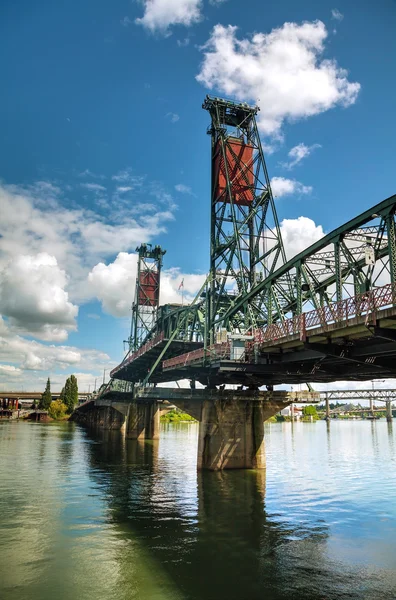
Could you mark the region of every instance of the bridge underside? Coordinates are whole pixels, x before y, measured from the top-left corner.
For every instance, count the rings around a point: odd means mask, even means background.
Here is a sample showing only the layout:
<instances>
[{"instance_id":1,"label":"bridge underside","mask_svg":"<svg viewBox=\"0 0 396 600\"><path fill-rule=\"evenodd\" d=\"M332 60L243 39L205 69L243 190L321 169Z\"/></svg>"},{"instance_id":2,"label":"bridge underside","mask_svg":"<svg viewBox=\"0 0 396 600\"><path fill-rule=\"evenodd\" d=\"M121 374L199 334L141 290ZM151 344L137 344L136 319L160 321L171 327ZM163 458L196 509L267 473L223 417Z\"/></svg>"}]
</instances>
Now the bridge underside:
<instances>
[{"instance_id":1,"label":"bridge underside","mask_svg":"<svg viewBox=\"0 0 396 600\"><path fill-rule=\"evenodd\" d=\"M153 364L158 359L169 340L163 337L159 342L154 344L135 358L132 357L132 360L127 360L123 363L122 368L118 369L116 376L120 380L132 382L142 381ZM165 353L161 360L167 359L188 352L204 347L202 342L187 342L174 340Z\"/></svg>"},{"instance_id":2,"label":"bridge underside","mask_svg":"<svg viewBox=\"0 0 396 600\"><path fill-rule=\"evenodd\" d=\"M205 358L203 348L200 355L196 352L180 356L180 361L175 357L171 366L161 363L151 377L153 383L168 382L186 378L198 381L204 385L236 384L251 387L259 387L265 385L292 384L314 382L333 382L337 380L354 380L361 381L379 378L392 378L396 376L396 305L367 315L361 315L340 323L334 323L304 331L304 336L299 332L272 340L261 342L257 349L256 356L247 352L243 360L231 360L226 352L219 352L219 357L214 353ZM126 366L122 365L117 372L116 378L137 382L142 371L147 369L153 358L149 352Z\"/></svg>"}]
</instances>

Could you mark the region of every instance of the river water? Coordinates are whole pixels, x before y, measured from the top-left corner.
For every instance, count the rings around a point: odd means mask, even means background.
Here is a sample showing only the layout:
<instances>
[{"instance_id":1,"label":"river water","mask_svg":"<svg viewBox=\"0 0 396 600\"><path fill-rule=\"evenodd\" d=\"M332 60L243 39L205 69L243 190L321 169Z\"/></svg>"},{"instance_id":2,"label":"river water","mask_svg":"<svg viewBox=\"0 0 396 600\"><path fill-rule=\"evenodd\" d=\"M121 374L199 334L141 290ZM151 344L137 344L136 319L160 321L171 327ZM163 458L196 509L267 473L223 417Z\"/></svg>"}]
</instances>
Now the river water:
<instances>
[{"instance_id":1,"label":"river water","mask_svg":"<svg viewBox=\"0 0 396 600\"><path fill-rule=\"evenodd\" d=\"M396 422L342 421L334 422L267 424L266 429L267 468L264 472L245 471L196 473L197 425L162 425L160 442L124 441L117 432L91 433L74 424L0 422L0 596L1 600L157 600L396 599Z\"/></svg>"}]
</instances>

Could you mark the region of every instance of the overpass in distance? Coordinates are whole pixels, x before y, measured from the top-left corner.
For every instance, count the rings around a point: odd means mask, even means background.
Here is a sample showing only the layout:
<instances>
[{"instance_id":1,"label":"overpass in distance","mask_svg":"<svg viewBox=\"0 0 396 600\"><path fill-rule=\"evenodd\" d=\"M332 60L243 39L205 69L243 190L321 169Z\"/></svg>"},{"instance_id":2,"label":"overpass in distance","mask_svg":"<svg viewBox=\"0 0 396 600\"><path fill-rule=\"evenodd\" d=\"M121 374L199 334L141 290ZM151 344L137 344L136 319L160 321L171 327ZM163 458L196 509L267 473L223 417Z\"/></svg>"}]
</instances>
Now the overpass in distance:
<instances>
[{"instance_id":1,"label":"overpass in distance","mask_svg":"<svg viewBox=\"0 0 396 600\"><path fill-rule=\"evenodd\" d=\"M339 227L294 257L286 256L274 199L256 121L258 108L224 99L206 96L203 106L210 118L211 161L209 274L195 298L188 304L158 304L164 249L143 243L138 249L138 268L128 352L122 362L112 370L110 383L104 388L92 411L103 411L104 400L116 392L129 400L123 426L131 437L151 437L156 430L154 402L165 396L199 416L200 426L198 465L203 468L250 468L263 466L263 420L295 400L290 392L273 391L275 385L349 380L356 381L396 377L396 196L385 199ZM190 380L190 389L177 392L177 401L174 388L158 387L181 379ZM297 402L319 400L319 394L309 390ZM85 421L96 420L83 408ZM205 387L204 393L196 388L197 381ZM229 385L238 386L237 390L226 389Z\"/></svg>"}]
</instances>

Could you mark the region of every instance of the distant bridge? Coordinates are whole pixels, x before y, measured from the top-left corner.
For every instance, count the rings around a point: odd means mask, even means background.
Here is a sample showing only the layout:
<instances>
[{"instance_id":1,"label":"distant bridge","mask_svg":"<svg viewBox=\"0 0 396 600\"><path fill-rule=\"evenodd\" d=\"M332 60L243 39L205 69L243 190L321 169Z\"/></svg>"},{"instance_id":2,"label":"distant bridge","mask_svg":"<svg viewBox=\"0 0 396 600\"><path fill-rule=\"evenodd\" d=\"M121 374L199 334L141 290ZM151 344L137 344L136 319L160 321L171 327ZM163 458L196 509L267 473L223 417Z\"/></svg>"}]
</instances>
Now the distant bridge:
<instances>
[{"instance_id":1,"label":"distant bridge","mask_svg":"<svg viewBox=\"0 0 396 600\"><path fill-rule=\"evenodd\" d=\"M0 410L17 409L20 404L25 404L30 401L40 400L42 398L43 392L31 391L0 391ZM90 396L90 394L82 392L78 393L78 401L86 401ZM52 400L57 400L60 396L60 392L51 392Z\"/></svg>"},{"instance_id":2,"label":"distant bridge","mask_svg":"<svg viewBox=\"0 0 396 600\"><path fill-rule=\"evenodd\" d=\"M349 389L347 390L330 390L319 393L322 400L325 400L326 406L326 418L330 418L332 415L341 413L343 409L330 409L330 401L332 400L345 402L355 400L362 401L369 401L369 407L346 412L369 412L372 414L377 411L384 411L382 409L375 407L374 401L386 403L386 416L388 421L391 421L393 417L392 406L392 402L396 402L396 389Z\"/></svg>"}]
</instances>

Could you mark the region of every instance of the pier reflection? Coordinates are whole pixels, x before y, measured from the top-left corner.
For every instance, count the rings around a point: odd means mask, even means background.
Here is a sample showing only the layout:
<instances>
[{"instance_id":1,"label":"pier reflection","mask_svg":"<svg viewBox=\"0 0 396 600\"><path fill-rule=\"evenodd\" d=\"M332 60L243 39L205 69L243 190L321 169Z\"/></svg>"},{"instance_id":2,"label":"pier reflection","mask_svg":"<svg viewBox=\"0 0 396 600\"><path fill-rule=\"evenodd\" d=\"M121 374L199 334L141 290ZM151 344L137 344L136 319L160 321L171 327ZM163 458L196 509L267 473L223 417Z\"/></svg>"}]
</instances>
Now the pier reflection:
<instances>
[{"instance_id":1,"label":"pier reflection","mask_svg":"<svg viewBox=\"0 0 396 600\"><path fill-rule=\"evenodd\" d=\"M105 497L109 507L109 521L117 527L125 540L139 544L140 556L145 555L152 565L152 576L162 587L160 598L172 598L217 600L221 598L233 599L266 597L270 599L283 598L286 591L293 593L293 598L317 598L307 590L300 590L295 579L284 574L285 558L284 550L299 541L306 549L315 547L316 567L322 559L322 549L327 534L325 526L311 528L305 523L303 536L292 526L267 513L265 507L266 471L196 472L192 460L186 465L180 457L177 463L170 447L168 457L158 441L150 442L126 441L116 432L103 432L95 437L89 447L90 476L105 489ZM119 553L120 571L126 579L132 575L127 560L132 560L130 552ZM294 553L293 560L300 560Z\"/></svg>"}]
</instances>

